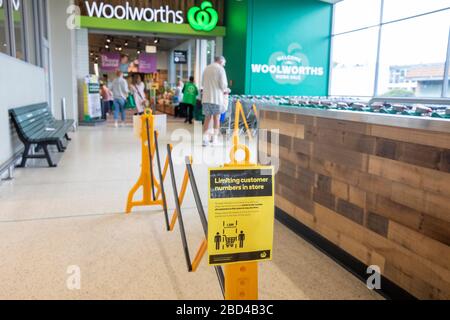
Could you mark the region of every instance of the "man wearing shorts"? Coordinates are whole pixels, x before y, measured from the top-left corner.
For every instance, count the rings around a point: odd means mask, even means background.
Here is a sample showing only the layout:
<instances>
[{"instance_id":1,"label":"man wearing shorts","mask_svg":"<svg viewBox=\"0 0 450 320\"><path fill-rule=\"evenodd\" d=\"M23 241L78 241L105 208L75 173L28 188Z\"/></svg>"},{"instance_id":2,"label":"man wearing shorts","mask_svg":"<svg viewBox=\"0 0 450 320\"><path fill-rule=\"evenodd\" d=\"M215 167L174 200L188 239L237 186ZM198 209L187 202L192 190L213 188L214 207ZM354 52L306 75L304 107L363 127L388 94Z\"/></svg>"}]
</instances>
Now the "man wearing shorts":
<instances>
[{"instance_id":1,"label":"man wearing shorts","mask_svg":"<svg viewBox=\"0 0 450 320\"><path fill-rule=\"evenodd\" d=\"M225 95L228 91L228 82L226 73L224 68L226 63L225 57L220 56L215 58L215 62L208 66L205 70L203 76L203 98L202 96L203 111L205 118L203 137L203 146L208 146L212 140L215 146L218 142L220 127L220 117L225 101ZM210 133L210 125L213 122L214 133Z\"/></svg>"}]
</instances>

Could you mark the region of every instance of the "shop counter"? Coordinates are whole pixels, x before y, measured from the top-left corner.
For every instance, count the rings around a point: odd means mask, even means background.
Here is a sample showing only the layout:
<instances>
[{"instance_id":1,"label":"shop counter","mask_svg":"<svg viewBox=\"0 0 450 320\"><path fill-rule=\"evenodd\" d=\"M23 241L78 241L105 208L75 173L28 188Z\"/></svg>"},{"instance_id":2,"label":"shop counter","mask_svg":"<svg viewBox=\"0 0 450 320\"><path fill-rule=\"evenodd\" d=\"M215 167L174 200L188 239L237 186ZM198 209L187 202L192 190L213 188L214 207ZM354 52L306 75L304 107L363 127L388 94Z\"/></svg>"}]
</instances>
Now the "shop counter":
<instances>
[{"instance_id":1,"label":"shop counter","mask_svg":"<svg viewBox=\"0 0 450 320\"><path fill-rule=\"evenodd\" d=\"M276 196L277 218L361 276L369 277L372 273L367 273L367 266L377 266L382 274L381 290L395 294L404 293L420 299L450 299L450 120L358 112L334 111L290 107L269 106L261 108L259 129L280 131L267 134L261 130L259 138L259 161L263 164L270 162L278 168L276 179Z\"/></svg>"}]
</instances>

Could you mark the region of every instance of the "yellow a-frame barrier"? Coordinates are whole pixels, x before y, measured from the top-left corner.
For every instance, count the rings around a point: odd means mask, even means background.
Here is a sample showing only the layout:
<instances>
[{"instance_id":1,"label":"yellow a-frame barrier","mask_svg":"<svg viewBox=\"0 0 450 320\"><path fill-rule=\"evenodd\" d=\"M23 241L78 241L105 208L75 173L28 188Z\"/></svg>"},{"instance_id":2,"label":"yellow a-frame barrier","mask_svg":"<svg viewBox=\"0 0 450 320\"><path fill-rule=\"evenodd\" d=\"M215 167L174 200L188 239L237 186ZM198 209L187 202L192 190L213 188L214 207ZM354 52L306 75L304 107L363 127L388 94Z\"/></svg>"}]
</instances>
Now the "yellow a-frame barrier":
<instances>
[{"instance_id":1,"label":"yellow a-frame barrier","mask_svg":"<svg viewBox=\"0 0 450 320\"><path fill-rule=\"evenodd\" d=\"M236 102L235 111L235 118L234 127L235 125L233 137L238 136L239 138L239 130L240 118L242 118L242 120L246 129L249 140L252 141L253 139L247 120L247 118L244 112L244 110L241 102L239 100ZM253 105L254 110L256 109L255 105L254 107Z\"/></svg>"},{"instance_id":2,"label":"yellow a-frame barrier","mask_svg":"<svg viewBox=\"0 0 450 320\"><path fill-rule=\"evenodd\" d=\"M165 172L162 181L158 182L156 178L153 166L156 151L155 138L158 136L155 134L154 119L151 109L146 109L144 114L141 117L141 134L142 162L141 174L138 180L129 193L126 208L126 213L129 215L134 207L143 206L162 206L166 210L163 192L163 187L160 185L164 183L164 177L167 172L168 160L166 160ZM136 192L142 187L143 195L142 201L135 201L134 199Z\"/></svg>"}]
</instances>

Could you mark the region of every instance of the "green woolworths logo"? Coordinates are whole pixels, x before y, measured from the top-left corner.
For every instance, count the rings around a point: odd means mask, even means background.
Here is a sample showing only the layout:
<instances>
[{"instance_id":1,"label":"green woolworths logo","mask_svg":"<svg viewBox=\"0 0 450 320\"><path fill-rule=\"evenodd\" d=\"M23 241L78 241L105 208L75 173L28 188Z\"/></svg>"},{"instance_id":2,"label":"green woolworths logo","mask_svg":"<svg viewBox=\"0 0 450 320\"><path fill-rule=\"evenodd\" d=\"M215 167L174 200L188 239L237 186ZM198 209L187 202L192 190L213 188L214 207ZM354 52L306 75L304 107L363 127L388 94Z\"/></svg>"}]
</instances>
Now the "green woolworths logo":
<instances>
[{"instance_id":1,"label":"green woolworths logo","mask_svg":"<svg viewBox=\"0 0 450 320\"><path fill-rule=\"evenodd\" d=\"M187 15L189 24L194 30L199 31L204 31L208 32L213 30L217 25L219 18L218 13L213 7L212 3L208 1L204 1L200 7L193 7L189 10Z\"/></svg>"}]
</instances>

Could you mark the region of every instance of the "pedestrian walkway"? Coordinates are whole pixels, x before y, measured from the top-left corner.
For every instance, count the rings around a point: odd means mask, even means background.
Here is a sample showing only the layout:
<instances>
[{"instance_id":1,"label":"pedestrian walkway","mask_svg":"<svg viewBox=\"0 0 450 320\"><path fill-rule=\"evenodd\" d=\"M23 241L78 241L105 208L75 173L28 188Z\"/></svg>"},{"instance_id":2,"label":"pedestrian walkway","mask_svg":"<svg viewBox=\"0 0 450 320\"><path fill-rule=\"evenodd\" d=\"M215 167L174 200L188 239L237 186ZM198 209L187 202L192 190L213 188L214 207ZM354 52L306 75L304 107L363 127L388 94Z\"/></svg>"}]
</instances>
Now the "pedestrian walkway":
<instances>
[{"instance_id":1,"label":"pedestrian walkway","mask_svg":"<svg viewBox=\"0 0 450 320\"><path fill-rule=\"evenodd\" d=\"M142 209L128 216L123 213L128 192L138 176L140 169L140 146L130 127L116 129L109 126L94 128L80 128L57 168L36 167L17 170L15 180L0 184L0 299L222 299L221 291L213 268L207 267L205 258L197 273L188 274L177 228L175 233L166 233L163 214L159 208ZM274 261L260 264L260 299L381 299L378 295L370 291L351 274L279 223L275 223ZM190 248L196 248L204 236L192 196L189 191L183 211ZM207 178L207 166L194 165L200 191L206 204ZM81 272L81 290L68 290L67 283L71 266L79 267ZM181 183L184 166L180 163L176 167L177 181ZM169 133L184 124L169 121ZM173 196L168 192L169 208L174 209ZM166 190L171 189L168 178ZM161 139L161 146L169 141ZM194 130L189 126L184 126L186 130Z\"/></svg>"}]
</instances>

